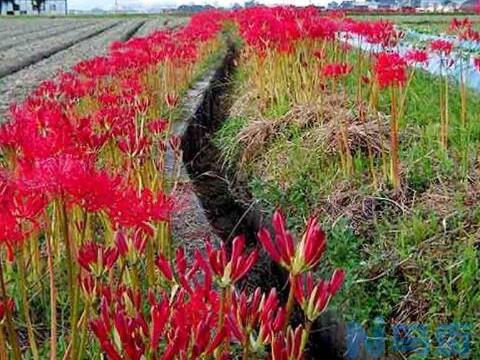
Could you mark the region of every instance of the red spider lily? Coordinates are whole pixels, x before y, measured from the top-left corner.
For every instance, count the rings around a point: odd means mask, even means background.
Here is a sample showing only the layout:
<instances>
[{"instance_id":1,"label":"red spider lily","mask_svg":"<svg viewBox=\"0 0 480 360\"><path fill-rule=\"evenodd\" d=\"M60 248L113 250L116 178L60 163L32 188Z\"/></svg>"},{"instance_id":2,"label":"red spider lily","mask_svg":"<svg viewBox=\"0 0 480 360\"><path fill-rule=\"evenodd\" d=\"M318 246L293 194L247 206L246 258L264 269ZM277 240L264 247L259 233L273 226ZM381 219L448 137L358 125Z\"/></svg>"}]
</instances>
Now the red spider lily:
<instances>
[{"instance_id":1,"label":"red spider lily","mask_svg":"<svg viewBox=\"0 0 480 360\"><path fill-rule=\"evenodd\" d=\"M158 119L156 120L150 121L147 126L150 132L151 132L154 134L160 134L164 132L168 127L168 121L163 119Z\"/></svg>"},{"instance_id":2,"label":"red spider lily","mask_svg":"<svg viewBox=\"0 0 480 360\"><path fill-rule=\"evenodd\" d=\"M90 241L83 244L78 251L77 259L79 263L83 268L89 272L92 272L96 274L101 274L106 271L110 270L115 264L117 260L119 255L118 251L116 247L106 247L93 241Z\"/></svg>"},{"instance_id":3,"label":"red spider lily","mask_svg":"<svg viewBox=\"0 0 480 360\"><path fill-rule=\"evenodd\" d=\"M447 56L452 52L453 48L453 43L449 41L441 39L437 39L430 42L429 46L432 52L433 51L439 53L440 55Z\"/></svg>"},{"instance_id":4,"label":"red spider lily","mask_svg":"<svg viewBox=\"0 0 480 360\"><path fill-rule=\"evenodd\" d=\"M225 287L232 285L239 281L255 264L258 258L258 250L256 249L248 254L243 254L245 249L245 237L242 235L235 238L232 243L232 250L230 259L228 259L227 251L224 243L222 243L220 249L214 249L208 241L206 245L209 263L214 273L218 278L220 286Z\"/></svg>"},{"instance_id":5,"label":"red spider lily","mask_svg":"<svg viewBox=\"0 0 480 360\"><path fill-rule=\"evenodd\" d=\"M129 246L124 232L121 229L115 232L115 244L117 248L119 255L123 257L126 256L129 250Z\"/></svg>"},{"instance_id":6,"label":"red spider lily","mask_svg":"<svg viewBox=\"0 0 480 360\"><path fill-rule=\"evenodd\" d=\"M113 194L110 202L105 210L116 226L131 227L136 227L140 228L147 233L152 232L152 228L148 225L153 222L168 221L170 217L173 206L172 200L163 193L154 193L149 189L145 188L140 193L132 187L123 187Z\"/></svg>"},{"instance_id":7,"label":"red spider lily","mask_svg":"<svg viewBox=\"0 0 480 360\"><path fill-rule=\"evenodd\" d=\"M426 64L428 61L428 53L423 50L414 49L407 51L407 52L404 57L406 61L410 64Z\"/></svg>"},{"instance_id":8,"label":"red spider lily","mask_svg":"<svg viewBox=\"0 0 480 360\"><path fill-rule=\"evenodd\" d=\"M248 296L243 291L240 295L234 293L232 299L232 306L227 318L227 326L235 339L239 341L242 345L246 346L248 342L253 343L255 348L260 348L271 340L271 335L282 330L287 319L285 309L279 306L279 301L277 295L276 290L272 289L268 295L262 294L258 287L253 295ZM255 340L253 334L254 330L257 335Z\"/></svg>"},{"instance_id":9,"label":"red spider lily","mask_svg":"<svg viewBox=\"0 0 480 360\"><path fill-rule=\"evenodd\" d=\"M194 342L191 354L192 358L201 358L205 356L211 355L221 344L227 337L227 333L224 327L221 328L213 338L211 334L212 330L210 321L207 319L198 324L193 333Z\"/></svg>"},{"instance_id":10,"label":"red spider lily","mask_svg":"<svg viewBox=\"0 0 480 360\"><path fill-rule=\"evenodd\" d=\"M163 255L159 254L156 260L156 265L163 275L168 281L173 282L174 280L174 276L172 268L169 262ZM177 253L178 255L178 250Z\"/></svg>"},{"instance_id":11,"label":"red spider lily","mask_svg":"<svg viewBox=\"0 0 480 360\"><path fill-rule=\"evenodd\" d=\"M147 241L151 240L152 236L150 231L144 231L144 229L140 227L140 228L133 229L129 236L126 236L124 230L118 230L115 235L115 244L119 253L119 256L126 257L130 255L135 259L140 255L144 253Z\"/></svg>"},{"instance_id":12,"label":"red spider lily","mask_svg":"<svg viewBox=\"0 0 480 360\"><path fill-rule=\"evenodd\" d=\"M78 282L83 292L86 296L91 298L95 292L96 288L96 283L94 278L91 274L87 274L83 277L80 273L78 277Z\"/></svg>"},{"instance_id":13,"label":"red spider lily","mask_svg":"<svg viewBox=\"0 0 480 360\"><path fill-rule=\"evenodd\" d=\"M5 317L6 310L5 305L7 306L9 313L13 313L15 309L15 304L14 299L9 297L6 302L2 300L1 302L0 300L0 321L4 321Z\"/></svg>"},{"instance_id":14,"label":"red spider lily","mask_svg":"<svg viewBox=\"0 0 480 360\"><path fill-rule=\"evenodd\" d=\"M155 351L158 347L160 343L161 337L162 337L170 315L171 310L169 304L166 300L162 300L162 301L151 304L151 320L150 341L150 345L151 349Z\"/></svg>"},{"instance_id":15,"label":"red spider lily","mask_svg":"<svg viewBox=\"0 0 480 360\"><path fill-rule=\"evenodd\" d=\"M315 286L313 276L314 275L310 272L303 276L291 277L290 280L295 297L295 298L300 305L306 317L311 321L315 321L326 309L331 299L339 290L344 281L345 275L344 270L335 270L330 280L326 281L320 280Z\"/></svg>"},{"instance_id":16,"label":"red spider lily","mask_svg":"<svg viewBox=\"0 0 480 360\"><path fill-rule=\"evenodd\" d=\"M286 335L281 333L273 337L272 342L272 360L303 360L304 358L302 346L302 340L305 335L305 330L299 325L295 330L288 328Z\"/></svg>"},{"instance_id":17,"label":"red spider lily","mask_svg":"<svg viewBox=\"0 0 480 360\"><path fill-rule=\"evenodd\" d=\"M459 20L455 18L451 21L449 28L450 31L456 34L456 35L459 40L480 41L480 33L473 30L473 24L470 19L466 18Z\"/></svg>"},{"instance_id":18,"label":"red spider lily","mask_svg":"<svg viewBox=\"0 0 480 360\"><path fill-rule=\"evenodd\" d=\"M179 99L176 95L172 93L173 94L167 94L165 98L165 101L167 105L171 108L174 108L177 104Z\"/></svg>"},{"instance_id":19,"label":"red spider lily","mask_svg":"<svg viewBox=\"0 0 480 360\"><path fill-rule=\"evenodd\" d=\"M480 72L480 58L474 58L473 61L474 66L476 70Z\"/></svg>"},{"instance_id":20,"label":"red spider lily","mask_svg":"<svg viewBox=\"0 0 480 360\"><path fill-rule=\"evenodd\" d=\"M171 148L174 150L175 154L179 154L181 151L181 138L178 136L172 135L169 139L169 143Z\"/></svg>"},{"instance_id":21,"label":"red spider lily","mask_svg":"<svg viewBox=\"0 0 480 360\"><path fill-rule=\"evenodd\" d=\"M314 57L318 60L323 60L325 57L325 51L322 49L318 50L315 50L313 53Z\"/></svg>"},{"instance_id":22,"label":"red spider lily","mask_svg":"<svg viewBox=\"0 0 480 360\"><path fill-rule=\"evenodd\" d=\"M406 62L404 58L399 54L395 52L394 53L382 52L377 55L375 60L374 67L374 72L377 80L381 88L385 88L391 86L403 86L407 80L406 69Z\"/></svg>"},{"instance_id":23,"label":"red spider lily","mask_svg":"<svg viewBox=\"0 0 480 360\"><path fill-rule=\"evenodd\" d=\"M106 326L105 322L100 318L90 321L90 328L99 341L102 350L105 354L109 360L123 360L122 356L118 352L113 345L111 341L108 337L110 332L110 328Z\"/></svg>"},{"instance_id":24,"label":"red spider lily","mask_svg":"<svg viewBox=\"0 0 480 360\"><path fill-rule=\"evenodd\" d=\"M472 23L470 19L466 18L460 20L456 18L453 18L451 22L450 21L449 30L450 30L456 33L459 33L471 28L473 24Z\"/></svg>"},{"instance_id":25,"label":"red spider lily","mask_svg":"<svg viewBox=\"0 0 480 360\"><path fill-rule=\"evenodd\" d=\"M195 260L192 266L188 268L185 252L183 248L179 248L176 250L175 261L175 271L170 262L160 253L157 257L155 263L165 279L172 284L178 284L186 291L190 294L192 294L196 291L199 293L206 294L211 291L212 285L212 275L211 270L206 261L200 253L196 251L194 256ZM201 274L199 281L194 277L199 271Z\"/></svg>"},{"instance_id":26,"label":"red spider lily","mask_svg":"<svg viewBox=\"0 0 480 360\"><path fill-rule=\"evenodd\" d=\"M352 66L349 65L345 63L331 63L333 64L328 64L324 65L321 71L323 76L335 78L341 77L349 74L352 70Z\"/></svg>"},{"instance_id":27,"label":"red spider lily","mask_svg":"<svg viewBox=\"0 0 480 360\"><path fill-rule=\"evenodd\" d=\"M395 46L401 38L403 34L395 29L395 25L389 21L380 20L380 21L361 22L353 21L346 21L343 25L346 31L357 35L365 39L368 43L375 44L379 44L386 48Z\"/></svg>"},{"instance_id":28,"label":"red spider lily","mask_svg":"<svg viewBox=\"0 0 480 360\"><path fill-rule=\"evenodd\" d=\"M144 320L139 316L130 316L123 310L117 310L113 318L113 330L118 338L121 342L122 348L128 359L136 360L140 360L145 352L145 346L140 336L147 333Z\"/></svg>"},{"instance_id":29,"label":"red spider lily","mask_svg":"<svg viewBox=\"0 0 480 360\"><path fill-rule=\"evenodd\" d=\"M259 240L272 259L284 267L293 274L299 274L315 267L319 262L326 248L325 234L319 226L316 218L312 217L308 220L306 230L300 242L295 246L293 236L286 230L285 217L278 208L274 213L272 222L275 232L275 243L272 239L267 229L263 228L257 234Z\"/></svg>"},{"instance_id":30,"label":"red spider lily","mask_svg":"<svg viewBox=\"0 0 480 360\"><path fill-rule=\"evenodd\" d=\"M150 139L145 136L139 137L132 133L130 133L126 136L121 138L117 140L118 147L122 152L132 157L140 156L141 155L148 151L150 144Z\"/></svg>"}]
</instances>

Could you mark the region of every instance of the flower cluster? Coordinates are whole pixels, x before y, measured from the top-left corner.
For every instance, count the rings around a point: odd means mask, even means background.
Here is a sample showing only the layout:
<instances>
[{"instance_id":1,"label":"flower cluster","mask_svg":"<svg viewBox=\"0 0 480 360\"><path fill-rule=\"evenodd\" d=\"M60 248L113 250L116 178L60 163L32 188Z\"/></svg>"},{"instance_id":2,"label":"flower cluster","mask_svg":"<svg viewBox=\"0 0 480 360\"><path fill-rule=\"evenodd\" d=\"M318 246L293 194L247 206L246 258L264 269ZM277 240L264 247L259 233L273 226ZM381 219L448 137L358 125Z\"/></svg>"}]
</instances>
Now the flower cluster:
<instances>
[{"instance_id":1,"label":"flower cluster","mask_svg":"<svg viewBox=\"0 0 480 360\"><path fill-rule=\"evenodd\" d=\"M69 71L43 82L20 104L12 105L6 120L0 127L0 245L7 251L8 259L22 269L16 286L27 291L30 282L40 283L44 278L43 269L48 269L50 288L41 286L50 292L51 302L50 350L52 358L57 358L57 318L70 327L69 348L70 358L82 358L86 335L82 335L93 307L96 292L106 290L101 281L112 277L120 262L129 278L120 280L121 285L130 287L135 294L142 284L132 275L144 267L153 268L155 253L169 254L171 243L169 232L174 203L175 174L168 173L165 168L166 152L171 152L175 163L181 161L181 141L170 133L170 121L179 104L178 97L200 70L203 61L220 49L218 35L226 15L215 11L195 15L188 24L176 30L158 31L146 37L111 44L108 54L80 62ZM35 333L27 301L22 299L22 312L26 318L29 346L34 359L39 359ZM68 294L61 294L70 301L69 314L56 315L57 292L66 288L58 283L66 267ZM129 334L128 316L118 307L115 322L122 339ZM9 343L17 360L19 346L14 321L7 321L8 333L12 334ZM127 350L135 358L137 344L132 343ZM27 263L21 258L26 254L33 260Z\"/></svg>"},{"instance_id":2,"label":"flower cluster","mask_svg":"<svg viewBox=\"0 0 480 360\"><path fill-rule=\"evenodd\" d=\"M274 240L266 228L262 228L258 234L258 238L272 259L286 269L290 275L290 288L291 294L295 297L302 308L308 320L312 322L316 320L326 308L330 300L338 291L344 280L345 275L342 270L336 270L329 281L320 280L317 285L314 285L313 273L320 261L326 249L325 233L320 227L316 218L312 217L308 220L305 232L299 242L295 243L293 236L286 228L286 221L284 215L280 210L276 210L274 214L272 223L275 233ZM292 311L287 306L287 312Z\"/></svg>"},{"instance_id":3,"label":"flower cluster","mask_svg":"<svg viewBox=\"0 0 480 360\"><path fill-rule=\"evenodd\" d=\"M145 296L141 288L129 286L121 281L116 285L110 284L108 276L101 276L116 267L122 268L121 244L108 248L88 242L79 251L78 257L81 265L89 273L83 281L83 292L90 302L99 304L98 310L89 322L89 326L108 359L127 359L138 360L149 357L157 359L174 359L212 357L228 360L233 353L242 352L244 359L262 358L271 350L271 358L302 360L309 330L300 326L294 330L288 326L291 303L284 306L275 288L264 294L258 287L251 294L234 286L245 277L257 262L258 250L245 250L245 237L239 236L233 240L230 252L223 243L216 247L208 242L204 253L197 249L189 257L183 248L178 248L171 261L160 253L155 260L156 280ZM266 230L262 229L258 236L274 259L281 262L291 273L291 293L305 313L307 321L311 323L325 310L332 297L339 291L344 279L344 271L336 270L329 281L320 280L315 286L312 271L301 277L295 269L304 271L317 265L325 248L325 236L313 217L308 223L304 237L295 249L292 236L285 228L285 220L280 211L275 211L273 222L277 239L282 241L277 250L272 243Z\"/></svg>"},{"instance_id":4,"label":"flower cluster","mask_svg":"<svg viewBox=\"0 0 480 360\"><path fill-rule=\"evenodd\" d=\"M383 52L376 55L376 60L374 66L374 72L379 85L382 89L390 86L403 86L407 80L407 75L406 62L404 58L398 53L394 52Z\"/></svg>"},{"instance_id":5,"label":"flower cluster","mask_svg":"<svg viewBox=\"0 0 480 360\"><path fill-rule=\"evenodd\" d=\"M430 47L431 51L435 52L441 55L446 56L450 55L453 49L453 43L447 40L439 39L430 42Z\"/></svg>"}]
</instances>

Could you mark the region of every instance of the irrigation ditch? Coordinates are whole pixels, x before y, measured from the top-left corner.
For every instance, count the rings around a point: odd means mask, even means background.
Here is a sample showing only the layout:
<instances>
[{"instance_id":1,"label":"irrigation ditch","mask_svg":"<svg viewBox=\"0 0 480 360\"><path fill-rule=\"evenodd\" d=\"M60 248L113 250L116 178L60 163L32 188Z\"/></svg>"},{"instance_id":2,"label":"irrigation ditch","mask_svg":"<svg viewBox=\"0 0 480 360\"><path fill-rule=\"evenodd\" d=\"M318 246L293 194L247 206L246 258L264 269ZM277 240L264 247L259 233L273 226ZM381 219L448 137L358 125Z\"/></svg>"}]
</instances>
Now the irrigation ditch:
<instances>
[{"instance_id":1,"label":"irrigation ditch","mask_svg":"<svg viewBox=\"0 0 480 360\"><path fill-rule=\"evenodd\" d=\"M200 204L200 209L209 223L210 229L229 246L236 235L245 234L248 247L260 246L255 234L263 226L271 229L271 219L254 198L242 181L232 180L234 171L223 166L221 153L212 140L215 133L228 116L234 99L231 96L233 88L232 75L235 71L239 50L233 42L228 41L228 49L216 68L206 75L197 85L192 95L187 95L187 113L174 125L174 133L182 138L183 164ZM347 325L332 311L327 311L313 325L307 350L307 359L347 359ZM286 302L288 295L288 274L270 259L266 253L262 252L257 264L240 287L251 289L259 287L268 292L272 287L276 287L282 301ZM295 326L304 321L300 308L295 308L291 322ZM356 359L361 360L374 359L362 348ZM397 359L387 355L381 359Z\"/></svg>"}]
</instances>

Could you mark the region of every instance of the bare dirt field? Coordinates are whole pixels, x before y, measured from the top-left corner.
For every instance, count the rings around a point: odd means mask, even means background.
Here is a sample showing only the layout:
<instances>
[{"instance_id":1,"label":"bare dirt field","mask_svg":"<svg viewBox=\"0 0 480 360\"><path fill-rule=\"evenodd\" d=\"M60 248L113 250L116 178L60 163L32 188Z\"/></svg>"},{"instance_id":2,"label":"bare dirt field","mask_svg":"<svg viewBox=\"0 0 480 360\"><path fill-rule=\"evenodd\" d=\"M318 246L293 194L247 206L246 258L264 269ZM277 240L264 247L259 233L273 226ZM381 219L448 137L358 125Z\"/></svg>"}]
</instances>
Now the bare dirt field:
<instances>
[{"instance_id":1,"label":"bare dirt field","mask_svg":"<svg viewBox=\"0 0 480 360\"><path fill-rule=\"evenodd\" d=\"M125 41L136 36L144 36L156 30L168 27L175 27L185 22L186 18L161 16L125 17L49 18L2 18L0 22L0 122L5 120L7 110L12 102L19 102L42 81L50 78L60 71L66 71L81 60L104 54L108 49L109 44L115 41Z\"/></svg>"}]
</instances>

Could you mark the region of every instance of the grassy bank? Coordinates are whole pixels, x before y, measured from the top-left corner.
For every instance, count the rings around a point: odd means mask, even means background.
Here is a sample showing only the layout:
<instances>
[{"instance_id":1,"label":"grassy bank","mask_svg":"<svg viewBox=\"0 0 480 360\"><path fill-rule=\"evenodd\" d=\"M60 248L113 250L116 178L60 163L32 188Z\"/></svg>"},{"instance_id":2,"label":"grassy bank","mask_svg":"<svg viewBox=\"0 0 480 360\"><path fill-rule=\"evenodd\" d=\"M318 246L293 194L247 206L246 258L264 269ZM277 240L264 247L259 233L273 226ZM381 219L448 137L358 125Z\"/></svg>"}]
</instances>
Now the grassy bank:
<instances>
[{"instance_id":1,"label":"grassy bank","mask_svg":"<svg viewBox=\"0 0 480 360\"><path fill-rule=\"evenodd\" d=\"M367 78L359 95L358 84L362 76L369 73L372 60L356 51L348 51L343 59L354 66L352 76L327 95L318 93L319 101L313 97L306 102L298 101L286 92L272 104L259 104L252 73L248 60L241 65L236 78L238 102L233 106L232 115L216 135L216 143L223 150L225 165L235 169L237 176L244 177L255 197L270 211L279 206L287 210L292 226L301 229L307 216L318 212L328 233L328 271L338 266L347 269L348 276L343 293L333 306L349 320L371 323L376 316L381 316L389 323L417 322L426 324L431 333L437 325L452 322L471 323L475 334L479 333L480 277L478 253L480 228L478 149L480 138L479 114L480 100L477 94L467 91L466 118L462 119L461 93L458 84L449 83L449 143L447 151L439 143L440 100L438 93L446 82L421 71L415 71L405 97L405 112L400 121L400 156L403 185L401 193L395 193L381 175L389 165L382 149L388 145L390 102L390 92L383 92L378 99L378 113L360 114L372 97ZM354 171L346 176L338 150L338 126L346 123ZM480 346L472 335L472 358L480 357ZM306 65L307 71L315 71L315 66Z\"/></svg>"}]
</instances>

